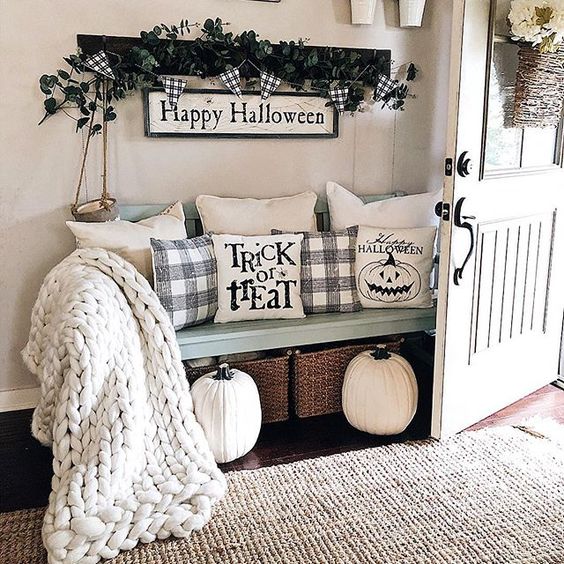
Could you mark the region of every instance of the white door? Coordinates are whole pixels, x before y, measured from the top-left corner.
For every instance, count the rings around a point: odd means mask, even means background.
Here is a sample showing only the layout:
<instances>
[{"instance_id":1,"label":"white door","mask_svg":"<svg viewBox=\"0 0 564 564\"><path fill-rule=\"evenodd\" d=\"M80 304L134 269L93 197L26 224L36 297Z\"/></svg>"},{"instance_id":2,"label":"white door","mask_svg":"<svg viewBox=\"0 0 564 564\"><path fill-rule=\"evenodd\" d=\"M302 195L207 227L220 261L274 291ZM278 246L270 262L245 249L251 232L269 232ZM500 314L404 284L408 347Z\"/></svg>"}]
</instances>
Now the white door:
<instances>
[{"instance_id":1,"label":"white door","mask_svg":"<svg viewBox=\"0 0 564 564\"><path fill-rule=\"evenodd\" d=\"M443 217L441 224L441 250L432 433L438 439L463 429L557 378L563 315L562 253L559 249L564 211L564 175L562 167L561 129L517 129L510 127L518 48L509 38L505 21L510 1L480 0L454 0L448 158L452 159L452 168L446 160Z\"/></svg>"}]
</instances>

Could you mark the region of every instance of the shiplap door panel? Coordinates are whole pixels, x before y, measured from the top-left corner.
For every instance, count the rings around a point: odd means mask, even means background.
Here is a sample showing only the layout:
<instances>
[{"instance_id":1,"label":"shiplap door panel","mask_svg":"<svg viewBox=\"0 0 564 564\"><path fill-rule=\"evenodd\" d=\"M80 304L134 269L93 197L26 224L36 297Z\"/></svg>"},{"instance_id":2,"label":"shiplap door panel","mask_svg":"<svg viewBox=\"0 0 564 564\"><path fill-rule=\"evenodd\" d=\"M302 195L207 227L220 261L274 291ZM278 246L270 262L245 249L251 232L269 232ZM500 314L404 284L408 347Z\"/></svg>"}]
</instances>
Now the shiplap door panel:
<instances>
[{"instance_id":1,"label":"shiplap door panel","mask_svg":"<svg viewBox=\"0 0 564 564\"><path fill-rule=\"evenodd\" d=\"M473 287L473 298L471 336L468 358L469 365L477 354L533 334L545 333L556 213L550 213L507 220L477 224L477 242L476 263Z\"/></svg>"},{"instance_id":2,"label":"shiplap door panel","mask_svg":"<svg viewBox=\"0 0 564 564\"><path fill-rule=\"evenodd\" d=\"M564 207L561 130L542 131L543 139L559 139L558 143L544 143L553 153L540 158L543 147L525 143L536 132L515 130L508 119L499 119L502 106L491 90L510 85L516 51L502 29L510 3L493 0L454 0L454 6L450 75L451 87L447 157L453 158L453 174L445 177L443 202L451 207L441 222L441 249L432 428L432 436L440 438L459 431L556 379L563 323L564 293L562 211ZM536 152L532 156L544 165L531 168L526 151ZM462 171L466 158L475 166ZM510 157L520 152L520 158Z\"/></svg>"}]
</instances>

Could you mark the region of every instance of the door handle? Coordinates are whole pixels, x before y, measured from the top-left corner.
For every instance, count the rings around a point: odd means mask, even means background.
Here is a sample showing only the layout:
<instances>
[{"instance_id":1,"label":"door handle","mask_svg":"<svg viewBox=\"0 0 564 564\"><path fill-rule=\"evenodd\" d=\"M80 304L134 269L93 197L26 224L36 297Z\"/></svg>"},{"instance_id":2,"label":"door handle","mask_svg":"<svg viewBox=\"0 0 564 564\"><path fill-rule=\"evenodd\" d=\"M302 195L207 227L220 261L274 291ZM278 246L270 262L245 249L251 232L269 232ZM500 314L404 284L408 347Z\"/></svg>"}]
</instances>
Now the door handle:
<instances>
[{"instance_id":1,"label":"door handle","mask_svg":"<svg viewBox=\"0 0 564 564\"><path fill-rule=\"evenodd\" d=\"M468 151L463 151L460 155L457 161L456 169L458 174L462 177L467 177L471 173L473 166L471 159L468 156Z\"/></svg>"},{"instance_id":2,"label":"door handle","mask_svg":"<svg viewBox=\"0 0 564 564\"><path fill-rule=\"evenodd\" d=\"M465 197L461 197L455 205L453 222L454 221L454 226L468 230L470 235L470 248L461 266L454 269L454 284L459 285L465 268L473 253L475 245L474 231L472 225L467 220L477 218L474 216L462 216L461 213L463 204L465 200Z\"/></svg>"}]
</instances>

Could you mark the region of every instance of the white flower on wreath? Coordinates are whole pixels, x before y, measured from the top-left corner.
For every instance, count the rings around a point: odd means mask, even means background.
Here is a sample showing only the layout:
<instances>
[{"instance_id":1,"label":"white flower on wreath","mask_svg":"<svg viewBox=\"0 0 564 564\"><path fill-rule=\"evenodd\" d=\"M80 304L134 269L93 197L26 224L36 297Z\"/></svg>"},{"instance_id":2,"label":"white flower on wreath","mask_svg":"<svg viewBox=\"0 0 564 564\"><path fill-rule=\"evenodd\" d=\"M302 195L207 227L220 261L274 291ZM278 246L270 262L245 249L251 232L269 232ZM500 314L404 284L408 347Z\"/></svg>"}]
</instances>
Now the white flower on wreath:
<instances>
[{"instance_id":1,"label":"white flower on wreath","mask_svg":"<svg viewBox=\"0 0 564 564\"><path fill-rule=\"evenodd\" d=\"M564 0L512 0L508 20L513 40L528 43L543 53L557 51L564 40Z\"/></svg>"}]
</instances>

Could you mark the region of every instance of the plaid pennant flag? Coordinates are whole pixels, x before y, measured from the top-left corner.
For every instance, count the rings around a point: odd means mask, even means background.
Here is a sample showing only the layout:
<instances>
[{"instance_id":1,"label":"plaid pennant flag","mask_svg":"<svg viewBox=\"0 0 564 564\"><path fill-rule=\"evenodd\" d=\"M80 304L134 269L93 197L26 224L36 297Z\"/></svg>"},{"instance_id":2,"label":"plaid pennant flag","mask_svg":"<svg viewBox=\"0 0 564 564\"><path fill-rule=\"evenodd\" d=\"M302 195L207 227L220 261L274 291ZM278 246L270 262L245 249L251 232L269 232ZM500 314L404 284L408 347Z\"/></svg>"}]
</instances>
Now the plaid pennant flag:
<instances>
[{"instance_id":1,"label":"plaid pennant flag","mask_svg":"<svg viewBox=\"0 0 564 564\"><path fill-rule=\"evenodd\" d=\"M87 67L96 72L111 79L115 79L115 76L110 66L108 58L106 52L101 50L93 55L87 58L84 63Z\"/></svg>"},{"instance_id":2,"label":"plaid pennant flag","mask_svg":"<svg viewBox=\"0 0 564 564\"><path fill-rule=\"evenodd\" d=\"M239 68L234 68L220 74L219 78L225 85L228 89L238 97L241 98L242 94L241 87L241 81Z\"/></svg>"},{"instance_id":3,"label":"plaid pennant flag","mask_svg":"<svg viewBox=\"0 0 564 564\"><path fill-rule=\"evenodd\" d=\"M281 79L273 75L263 71L260 73L260 77L261 99L265 102L275 90L279 87L281 83Z\"/></svg>"},{"instance_id":4,"label":"plaid pennant flag","mask_svg":"<svg viewBox=\"0 0 564 564\"><path fill-rule=\"evenodd\" d=\"M380 74L378 80L374 93L374 100L377 101L383 100L387 94L389 94L397 85L397 81L392 79L384 74Z\"/></svg>"},{"instance_id":5,"label":"plaid pennant flag","mask_svg":"<svg viewBox=\"0 0 564 564\"><path fill-rule=\"evenodd\" d=\"M170 105L173 109L177 107L177 103L185 88L187 81L185 80L167 76L160 76L159 79L163 85L165 91L167 95L168 101Z\"/></svg>"},{"instance_id":6,"label":"plaid pennant flag","mask_svg":"<svg viewBox=\"0 0 564 564\"><path fill-rule=\"evenodd\" d=\"M343 113L345 111L345 107L348 97L349 87L334 87L329 89L329 95L339 113Z\"/></svg>"}]
</instances>

